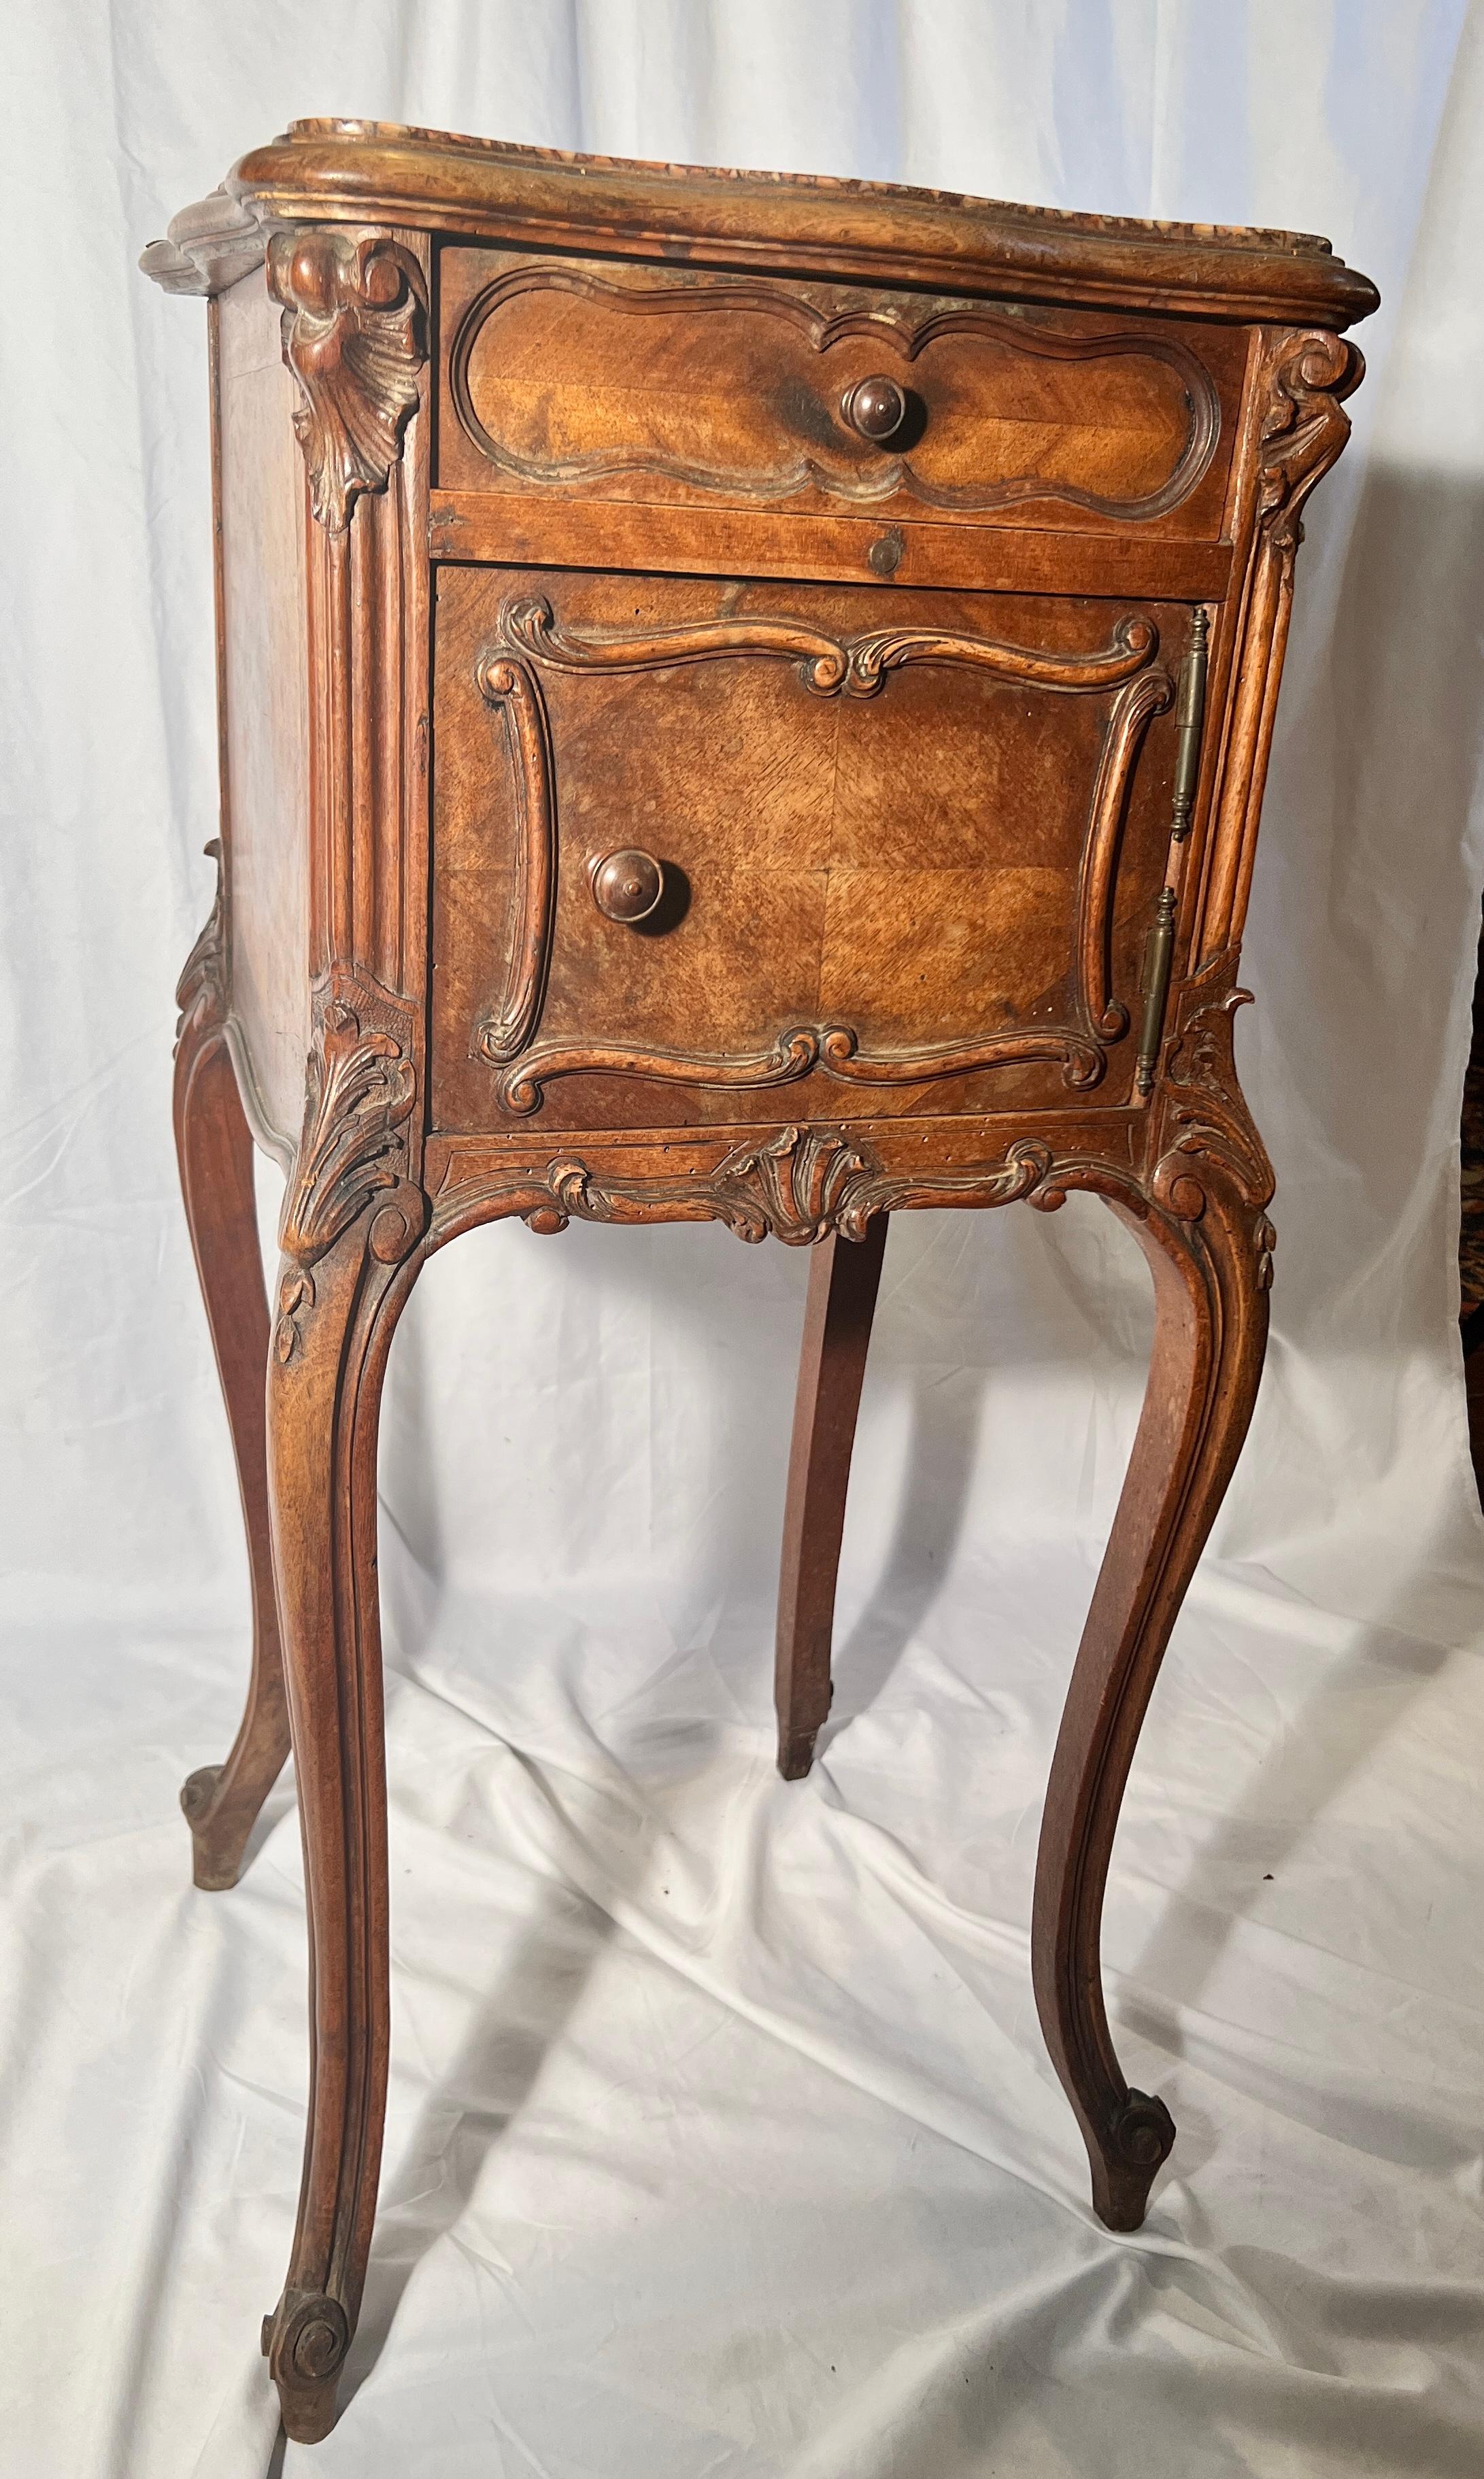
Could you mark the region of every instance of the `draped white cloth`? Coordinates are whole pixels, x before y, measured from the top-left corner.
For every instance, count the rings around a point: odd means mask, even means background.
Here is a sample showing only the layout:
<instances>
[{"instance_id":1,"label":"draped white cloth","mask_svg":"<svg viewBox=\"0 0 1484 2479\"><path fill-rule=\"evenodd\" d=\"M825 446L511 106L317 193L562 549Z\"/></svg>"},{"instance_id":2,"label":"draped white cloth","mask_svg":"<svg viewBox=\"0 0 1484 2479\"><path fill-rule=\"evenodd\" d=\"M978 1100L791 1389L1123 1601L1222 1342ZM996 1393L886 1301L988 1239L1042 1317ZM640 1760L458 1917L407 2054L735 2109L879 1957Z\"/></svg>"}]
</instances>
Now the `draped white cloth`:
<instances>
[{"instance_id":1,"label":"draped white cloth","mask_svg":"<svg viewBox=\"0 0 1484 2479\"><path fill-rule=\"evenodd\" d=\"M1463 2479L1484 2464L1480 2132L1484 1534L1468 1467L1456 1332L1457 1121L1483 866L1479 642L1484 610L1484 12L1452 0L318 0L315 7L52 0L7 26L4 741L5 1673L0 2268L6 2479L1338 2479L1364 2472ZM1351 449L1312 508L1249 937L1240 1062L1280 1174L1273 1345L1253 1434L1155 1698L1115 1853L1105 1950L1123 2060L1181 2129L1143 2231L1114 2237L1090 2216L1081 2141L1040 2048L1026 1938L1038 1802L1071 1655L1133 1428L1150 1319L1142 1265L1100 1209L901 1217L891 1232L843 1560L836 1710L813 1778L785 1787L769 1767L770 1619L805 1261L710 1229L479 1233L434 1264L394 1349L382 1456L394 1911L394 2064L381 2216L342 2425L321 2447L282 2449L256 2338L288 2259L306 2084L301 1859L288 1779L237 1891L193 1893L177 1784L227 1748L245 1673L245 1582L233 1477L168 1147L170 984L206 906L215 794L203 315L135 275L138 248L291 115L339 110L574 147L897 178L1075 207L1318 228L1382 286Z\"/></svg>"}]
</instances>

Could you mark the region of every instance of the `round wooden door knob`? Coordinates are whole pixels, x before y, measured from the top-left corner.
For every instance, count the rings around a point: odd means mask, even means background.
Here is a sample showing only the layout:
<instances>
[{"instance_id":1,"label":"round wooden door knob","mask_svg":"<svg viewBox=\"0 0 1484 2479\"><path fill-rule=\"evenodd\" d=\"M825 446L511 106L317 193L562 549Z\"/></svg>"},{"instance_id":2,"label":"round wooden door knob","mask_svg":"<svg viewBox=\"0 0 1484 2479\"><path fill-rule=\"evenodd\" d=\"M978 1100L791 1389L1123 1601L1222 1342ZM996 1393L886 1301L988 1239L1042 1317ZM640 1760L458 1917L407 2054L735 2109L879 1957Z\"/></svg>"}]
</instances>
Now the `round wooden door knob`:
<instances>
[{"instance_id":1,"label":"round wooden door knob","mask_svg":"<svg viewBox=\"0 0 1484 2479\"><path fill-rule=\"evenodd\" d=\"M592 872L592 891L598 909L612 921L629 925L642 921L656 909L665 886L662 866L652 856L637 848L616 850L596 863Z\"/></svg>"},{"instance_id":2,"label":"round wooden door knob","mask_svg":"<svg viewBox=\"0 0 1484 2479\"><path fill-rule=\"evenodd\" d=\"M908 411L906 394L896 382L884 375L864 376L847 391L842 400L843 419L858 435L874 445L888 441L902 426Z\"/></svg>"}]
</instances>

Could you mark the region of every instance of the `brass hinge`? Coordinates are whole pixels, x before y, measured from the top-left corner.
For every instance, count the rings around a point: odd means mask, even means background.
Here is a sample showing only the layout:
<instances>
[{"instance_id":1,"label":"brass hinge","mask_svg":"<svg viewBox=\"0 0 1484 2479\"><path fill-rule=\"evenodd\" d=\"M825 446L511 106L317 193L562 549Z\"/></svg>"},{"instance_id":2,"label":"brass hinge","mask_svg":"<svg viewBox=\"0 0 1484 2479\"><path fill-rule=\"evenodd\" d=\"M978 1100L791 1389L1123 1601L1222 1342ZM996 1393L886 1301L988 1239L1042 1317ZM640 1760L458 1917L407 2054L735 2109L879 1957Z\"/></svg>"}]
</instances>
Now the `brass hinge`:
<instances>
[{"instance_id":1,"label":"brass hinge","mask_svg":"<svg viewBox=\"0 0 1484 2479\"><path fill-rule=\"evenodd\" d=\"M1190 645L1182 666L1176 718L1178 736L1175 779L1172 803L1171 840L1183 844L1190 831L1192 807L1197 785L1207 674L1209 622L1205 606L1197 606L1193 615Z\"/></svg>"},{"instance_id":2,"label":"brass hinge","mask_svg":"<svg viewBox=\"0 0 1484 2479\"><path fill-rule=\"evenodd\" d=\"M1183 847L1190 832L1193 805L1198 781L1206 687L1209 622L1205 606L1195 607L1190 648L1181 668L1176 718L1178 735L1170 831L1172 853ZM1153 1090L1161 1047L1173 957L1177 897L1177 883L1166 883L1160 893L1154 921L1145 943L1140 989L1144 1004L1136 1073L1136 1090L1143 1098Z\"/></svg>"},{"instance_id":3,"label":"brass hinge","mask_svg":"<svg viewBox=\"0 0 1484 2479\"><path fill-rule=\"evenodd\" d=\"M1145 999L1136 1074L1137 1092L1145 1097L1152 1091L1162 1038L1174 945L1176 892L1168 883L1161 891L1154 923L1146 936L1140 990Z\"/></svg>"}]
</instances>

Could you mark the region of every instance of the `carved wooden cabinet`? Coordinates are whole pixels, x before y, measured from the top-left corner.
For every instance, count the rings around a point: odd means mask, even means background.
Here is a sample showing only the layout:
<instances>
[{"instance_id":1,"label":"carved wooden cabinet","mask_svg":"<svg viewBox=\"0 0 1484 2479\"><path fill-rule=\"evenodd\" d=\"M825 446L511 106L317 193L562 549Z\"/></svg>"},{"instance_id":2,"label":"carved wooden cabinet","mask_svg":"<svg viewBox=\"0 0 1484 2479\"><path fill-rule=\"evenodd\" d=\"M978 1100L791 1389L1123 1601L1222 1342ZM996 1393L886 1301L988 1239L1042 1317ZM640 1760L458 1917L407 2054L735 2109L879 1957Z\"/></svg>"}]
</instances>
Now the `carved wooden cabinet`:
<instances>
[{"instance_id":1,"label":"carved wooden cabinet","mask_svg":"<svg viewBox=\"0 0 1484 2479\"><path fill-rule=\"evenodd\" d=\"M199 1885L231 1884L255 1813L294 1742L310 1892L313 2083L301 2205L284 2293L263 2335L291 2436L323 2435L357 2312L374 2209L387 2054L387 1888L373 1485L378 1393L396 1320L428 1254L477 1222L707 1220L814 1248L790 1472L777 1667L781 1768L804 1774L829 1702L830 1632L850 1446L888 1213L1100 1193L1145 1249L1158 1303L1148 1397L1051 1764L1033 1921L1035 1989L1050 2051L1087 2140L1097 2211L1132 2229L1174 2134L1165 2107L1124 2082L1098 1977L1102 1894L1121 1793L1165 1640L1246 1429L1266 1338L1272 1177L1232 1065L1238 958L1305 498L1343 446L1361 357L1339 332L1375 306L1374 289L1310 237L1066 216L913 191L576 159L375 124L300 122L145 253L151 276L210 299L222 791L218 900L182 980L176 1121L187 1207L234 1433L252 1558L256 1644L247 1710L234 1750L185 1785ZM265 1297L252 1217L251 1137L287 1169L279 1270Z\"/></svg>"}]
</instances>

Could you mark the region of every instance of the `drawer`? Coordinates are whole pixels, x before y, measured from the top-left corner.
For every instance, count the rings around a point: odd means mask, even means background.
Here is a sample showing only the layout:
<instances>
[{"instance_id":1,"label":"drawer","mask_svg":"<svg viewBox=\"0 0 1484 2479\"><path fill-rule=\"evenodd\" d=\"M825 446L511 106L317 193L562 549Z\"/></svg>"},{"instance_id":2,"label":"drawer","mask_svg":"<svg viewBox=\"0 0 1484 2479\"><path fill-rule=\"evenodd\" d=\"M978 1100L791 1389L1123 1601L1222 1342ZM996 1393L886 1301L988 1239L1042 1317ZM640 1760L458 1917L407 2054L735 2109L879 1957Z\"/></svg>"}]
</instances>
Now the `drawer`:
<instances>
[{"instance_id":1,"label":"drawer","mask_svg":"<svg viewBox=\"0 0 1484 2479\"><path fill-rule=\"evenodd\" d=\"M502 491L652 505L729 507L956 525L1001 524L1114 533L1134 526L1173 540L1219 539L1248 345L1245 330L780 279L721 275L448 245L440 256L440 405L435 484L442 492Z\"/></svg>"},{"instance_id":2,"label":"drawer","mask_svg":"<svg viewBox=\"0 0 1484 2479\"><path fill-rule=\"evenodd\" d=\"M438 1130L518 1133L709 1125L1129 1103L1140 958L1166 865L1174 761L1173 677L1190 640L1191 609L1184 605L451 566L438 572L435 625L432 1112Z\"/></svg>"}]
</instances>

